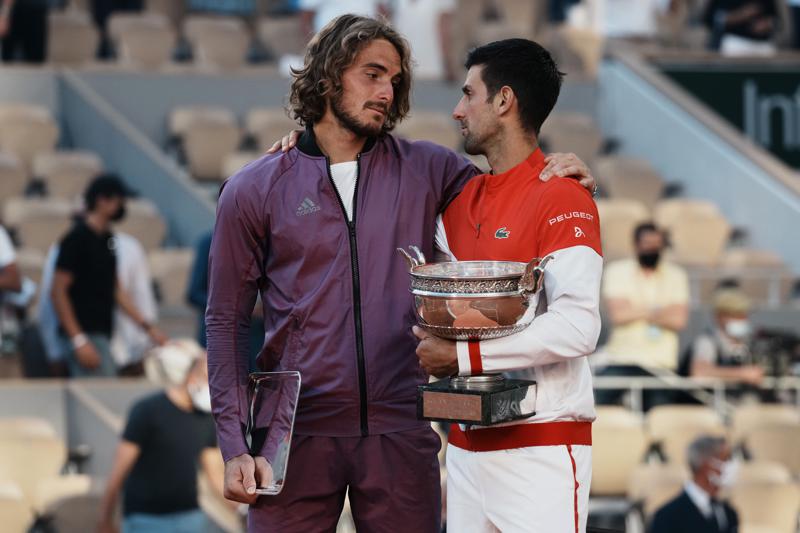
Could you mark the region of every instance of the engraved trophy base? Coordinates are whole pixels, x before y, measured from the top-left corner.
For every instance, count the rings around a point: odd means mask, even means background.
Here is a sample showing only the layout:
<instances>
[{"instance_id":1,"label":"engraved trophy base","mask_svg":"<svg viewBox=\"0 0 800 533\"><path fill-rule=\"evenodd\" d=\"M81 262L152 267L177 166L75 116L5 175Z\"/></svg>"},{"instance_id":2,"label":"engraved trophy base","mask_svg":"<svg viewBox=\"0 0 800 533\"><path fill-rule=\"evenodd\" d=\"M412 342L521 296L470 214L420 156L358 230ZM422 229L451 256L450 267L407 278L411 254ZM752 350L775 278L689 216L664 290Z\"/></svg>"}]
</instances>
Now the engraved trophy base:
<instances>
[{"instance_id":1,"label":"engraved trophy base","mask_svg":"<svg viewBox=\"0 0 800 533\"><path fill-rule=\"evenodd\" d=\"M507 379L498 374L485 375L445 379L418 387L417 412L420 419L486 426L530 417L535 414L536 382L527 380Z\"/></svg>"}]
</instances>

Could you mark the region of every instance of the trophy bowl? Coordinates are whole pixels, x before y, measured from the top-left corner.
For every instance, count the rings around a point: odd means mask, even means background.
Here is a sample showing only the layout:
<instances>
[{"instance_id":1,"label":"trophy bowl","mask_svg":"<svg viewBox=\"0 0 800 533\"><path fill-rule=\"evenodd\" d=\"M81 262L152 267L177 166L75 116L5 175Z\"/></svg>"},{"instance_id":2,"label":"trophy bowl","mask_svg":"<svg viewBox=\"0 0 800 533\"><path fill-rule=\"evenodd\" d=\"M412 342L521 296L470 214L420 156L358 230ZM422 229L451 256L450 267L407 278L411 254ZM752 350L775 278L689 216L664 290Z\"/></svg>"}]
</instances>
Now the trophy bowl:
<instances>
[{"instance_id":1,"label":"trophy bowl","mask_svg":"<svg viewBox=\"0 0 800 533\"><path fill-rule=\"evenodd\" d=\"M411 291L414 296L416 317L420 326L433 335L452 340L483 340L501 337L521 331L531 323L535 316L538 293L542 286L544 266L551 258L535 259L528 263L508 261L458 261L426 264L423 256L416 247L410 247L416 258L400 249L408 263L411 280Z\"/></svg>"}]
</instances>

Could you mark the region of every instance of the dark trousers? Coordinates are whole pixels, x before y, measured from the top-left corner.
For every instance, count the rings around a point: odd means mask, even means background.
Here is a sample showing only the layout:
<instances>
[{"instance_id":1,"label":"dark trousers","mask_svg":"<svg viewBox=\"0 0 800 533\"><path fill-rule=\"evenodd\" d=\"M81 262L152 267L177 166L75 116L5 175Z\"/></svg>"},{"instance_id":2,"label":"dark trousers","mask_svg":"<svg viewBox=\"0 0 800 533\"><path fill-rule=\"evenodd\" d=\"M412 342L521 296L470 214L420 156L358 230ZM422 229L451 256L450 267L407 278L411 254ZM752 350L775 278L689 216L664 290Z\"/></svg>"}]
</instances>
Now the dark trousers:
<instances>
[{"instance_id":1,"label":"dark trousers","mask_svg":"<svg viewBox=\"0 0 800 533\"><path fill-rule=\"evenodd\" d=\"M791 7L791 15L793 26L793 48L800 50L800 6L796 7Z\"/></svg>"},{"instance_id":2,"label":"dark trousers","mask_svg":"<svg viewBox=\"0 0 800 533\"><path fill-rule=\"evenodd\" d=\"M7 63L19 58L22 62L33 63L44 63L46 56L47 30L47 16L48 8L44 6L28 5L24 2L16 2L11 12L10 19L10 27L6 35L0 43L2 50L2 61Z\"/></svg>"},{"instance_id":3,"label":"dark trousers","mask_svg":"<svg viewBox=\"0 0 800 533\"><path fill-rule=\"evenodd\" d=\"M348 494L356 530L373 533L394 533L398 532L435 533L440 532L441 495L438 456L441 442L437 434L429 427L406 431L363 437L329 437L293 435L285 486L278 496L260 497L249 510L248 529L249 533L285 533L334 532L343 508L344 498Z\"/></svg>"}]
</instances>

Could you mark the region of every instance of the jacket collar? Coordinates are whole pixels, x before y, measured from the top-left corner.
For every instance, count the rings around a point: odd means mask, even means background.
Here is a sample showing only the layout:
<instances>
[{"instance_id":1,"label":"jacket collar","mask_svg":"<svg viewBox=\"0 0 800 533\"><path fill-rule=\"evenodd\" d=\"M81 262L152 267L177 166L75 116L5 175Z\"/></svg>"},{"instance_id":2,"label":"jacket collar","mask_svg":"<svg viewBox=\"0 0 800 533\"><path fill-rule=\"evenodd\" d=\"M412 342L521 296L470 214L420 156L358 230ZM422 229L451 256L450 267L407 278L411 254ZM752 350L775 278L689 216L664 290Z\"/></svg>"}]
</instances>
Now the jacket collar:
<instances>
[{"instance_id":1,"label":"jacket collar","mask_svg":"<svg viewBox=\"0 0 800 533\"><path fill-rule=\"evenodd\" d=\"M316 157L325 157L325 154L321 150L316 140L316 137L313 128L313 124L309 124L299 139L296 146L300 151L309 156ZM368 137L360 153L364 153L369 151L373 148L377 141L377 136L371 136L373 137Z\"/></svg>"}]
</instances>

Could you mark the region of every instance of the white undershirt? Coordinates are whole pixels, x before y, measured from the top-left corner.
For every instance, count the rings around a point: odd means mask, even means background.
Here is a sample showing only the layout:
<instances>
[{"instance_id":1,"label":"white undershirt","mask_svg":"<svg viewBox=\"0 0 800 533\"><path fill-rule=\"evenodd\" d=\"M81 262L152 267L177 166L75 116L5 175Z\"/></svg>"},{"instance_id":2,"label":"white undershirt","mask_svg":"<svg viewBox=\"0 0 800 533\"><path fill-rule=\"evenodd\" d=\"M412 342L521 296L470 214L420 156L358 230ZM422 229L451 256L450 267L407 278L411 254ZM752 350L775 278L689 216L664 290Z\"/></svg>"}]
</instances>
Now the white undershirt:
<instances>
[{"instance_id":1,"label":"white undershirt","mask_svg":"<svg viewBox=\"0 0 800 533\"><path fill-rule=\"evenodd\" d=\"M332 164L330 167L331 176L337 191L344 205L347 215L348 222L352 220L353 201L357 175L357 167L358 163L355 161Z\"/></svg>"}]
</instances>

